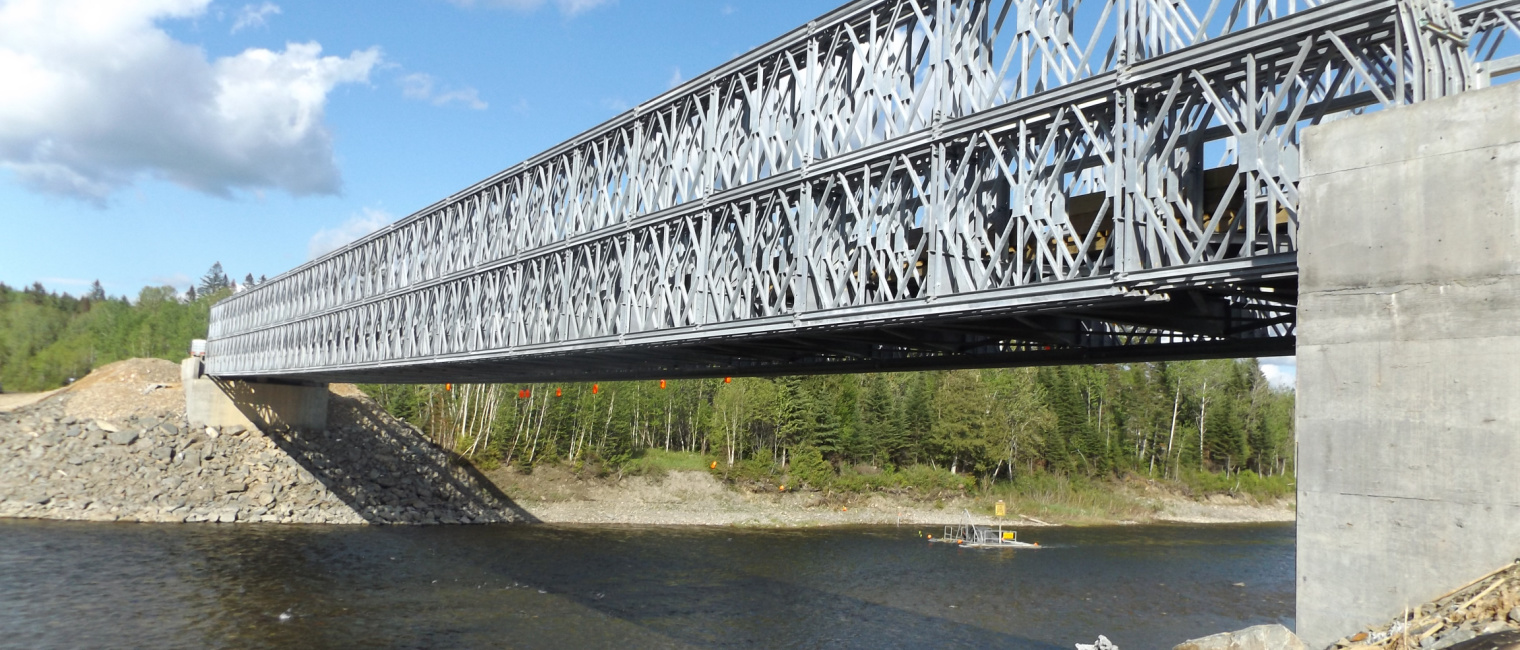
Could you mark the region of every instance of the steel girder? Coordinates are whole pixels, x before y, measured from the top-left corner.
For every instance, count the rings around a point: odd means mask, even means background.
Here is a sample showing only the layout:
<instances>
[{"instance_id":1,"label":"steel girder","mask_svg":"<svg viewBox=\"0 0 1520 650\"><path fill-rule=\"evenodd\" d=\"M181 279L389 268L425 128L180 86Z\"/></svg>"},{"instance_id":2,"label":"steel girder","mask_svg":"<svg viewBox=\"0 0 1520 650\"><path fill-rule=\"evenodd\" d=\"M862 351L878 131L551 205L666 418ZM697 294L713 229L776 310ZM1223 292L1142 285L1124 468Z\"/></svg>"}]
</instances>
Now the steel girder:
<instances>
[{"instance_id":1,"label":"steel girder","mask_svg":"<svg viewBox=\"0 0 1520 650\"><path fill-rule=\"evenodd\" d=\"M1296 297L1298 142L1303 127L1363 111L1448 95L1487 83L1489 62L1516 38L1517 0L1493 0L1457 10L1438 0L1343 0L1319 6L1287 0L1211 0L875 0L852 3L578 137L333 253L213 306L207 366L211 375L365 381L510 380L763 374L1291 353Z\"/></svg>"}]
</instances>

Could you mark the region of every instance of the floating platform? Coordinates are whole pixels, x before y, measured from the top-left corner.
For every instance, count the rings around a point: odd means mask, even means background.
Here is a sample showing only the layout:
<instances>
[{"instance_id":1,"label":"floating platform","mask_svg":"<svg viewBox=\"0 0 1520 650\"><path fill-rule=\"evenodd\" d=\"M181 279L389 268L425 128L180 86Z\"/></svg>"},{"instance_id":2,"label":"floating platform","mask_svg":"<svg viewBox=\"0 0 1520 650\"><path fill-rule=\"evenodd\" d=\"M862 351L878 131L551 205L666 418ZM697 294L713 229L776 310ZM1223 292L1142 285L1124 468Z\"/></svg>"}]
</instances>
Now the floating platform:
<instances>
[{"instance_id":1,"label":"floating platform","mask_svg":"<svg viewBox=\"0 0 1520 650\"><path fill-rule=\"evenodd\" d=\"M965 519L963 523L945 526L943 534L939 537L929 536L930 543L954 544L961 547L974 548L1039 548L1039 543L1018 542L1016 530L1004 530L1003 526L980 526L973 523L968 511L964 511Z\"/></svg>"}]
</instances>

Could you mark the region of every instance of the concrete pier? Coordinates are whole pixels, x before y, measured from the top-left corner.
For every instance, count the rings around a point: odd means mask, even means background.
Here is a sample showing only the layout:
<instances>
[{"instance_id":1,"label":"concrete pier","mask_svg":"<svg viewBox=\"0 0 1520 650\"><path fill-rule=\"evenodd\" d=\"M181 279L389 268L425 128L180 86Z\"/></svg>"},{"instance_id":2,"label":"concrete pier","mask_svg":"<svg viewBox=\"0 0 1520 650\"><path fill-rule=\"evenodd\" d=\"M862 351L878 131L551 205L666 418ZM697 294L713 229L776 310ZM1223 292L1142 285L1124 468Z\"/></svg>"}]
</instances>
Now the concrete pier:
<instances>
[{"instance_id":1,"label":"concrete pier","mask_svg":"<svg viewBox=\"0 0 1520 650\"><path fill-rule=\"evenodd\" d=\"M1520 556L1520 84L1512 84L1314 127L1304 134L1300 263L1300 307L1297 330L1299 471L1298 487L1297 632L1310 648L1322 647L1362 626L1381 621Z\"/></svg>"},{"instance_id":2,"label":"concrete pier","mask_svg":"<svg viewBox=\"0 0 1520 650\"><path fill-rule=\"evenodd\" d=\"M215 380L203 374L201 359L189 358L182 362L181 378L186 400L186 413L192 427L212 426L222 428L235 425L265 431L284 428L306 431L320 431L326 429L329 394L327 385L305 385Z\"/></svg>"}]
</instances>

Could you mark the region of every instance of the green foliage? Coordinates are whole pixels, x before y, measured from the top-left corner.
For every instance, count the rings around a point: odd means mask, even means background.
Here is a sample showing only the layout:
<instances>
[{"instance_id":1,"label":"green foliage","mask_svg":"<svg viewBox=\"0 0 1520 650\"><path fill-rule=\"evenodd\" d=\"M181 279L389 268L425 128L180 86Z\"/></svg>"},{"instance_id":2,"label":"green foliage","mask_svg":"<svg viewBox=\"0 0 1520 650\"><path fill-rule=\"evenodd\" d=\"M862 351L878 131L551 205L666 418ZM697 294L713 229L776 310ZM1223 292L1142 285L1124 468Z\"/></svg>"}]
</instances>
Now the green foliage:
<instances>
[{"instance_id":1,"label":"green foliage","mask_svg":"<svg viewBox=\"0 0 1520 650\"><path fill-rule=\"evenodd\" d=\"M1289 475L1261 476L1250 469L1228 474L1189 469L1182 471L1180 478L1190 493L1197 497L1215 494L1242 495L1250 496L1261 501L1269 501L1283 498L1293 495L1296 489L1296 483L1293 477Z\"/></svg>"},{"instance_id":2,"label":"green foliage","mask_svg":"<svg viewBox=\"0 0 1520 650\"><path fill-rule=\"evenodd\" d=\"M626 475L660 477L672 471L706 471L714 460L696 453L676 451L670 452L657 448L643 450L631 455L621 466L622 472Z\"/></svg>"},{"instance_id":3,"label":"green foliage","mask_svg":"<svg viewBox=\"0 0 1520 650\"><path fill-rule=\"evenodd\" d=\"M825 460L822 453L818 448L811 445L804 445L795 449L791 457L790 470L789 475L809 487L816 489L825 489L833 485L835 476L833 467Z\"/></svg>"},{"instance_id":4,"label":"green foliage","mask_svg":"<svg viewBox=\"0 0 1520 650\"><path fill-rule=\"evenodd\" d=\"M865 378L865 391L861 398L858 431L858 437L864 442L857 447L857 456L875 463L881 460L894 464L903 458L910 444L902 422L902 414L888 381L882 374L872 374Z\"/></svg>"},{"instance_id":5,"label":"green foliage","mask_svg":"<svg viewBox=\"0 0 1520 650\"><path fill-rule=\"evenodd\" d=\"M790 477L794 482L800 481L803 487L830 492L862 493L875 491L908 492L925 497L933 497L963 494L975 486L971 474L955 474L945 468L937 468L926 465L917 465L899 470L895 469L862 473L852 466L844 466L837 473L816 448L805 447L799 449L791 468Z\"/></svg>"},{"instance_id":6,"label":"green foliage","mask_svg":"<svg viewBox=\"0 0 1520 650\"><path fill-rule=\"evenodd\" d=\"M924 465L917 465L890 473L896 486L903 488L910 488L921 495L932 496L947 493L964 492L975 486L969 474L954 474L945 469L939 469Z\"/></svg>"},{"instance_id":7,"label":"green foliage","mask_svg":"<svg viewBox=\"0 0 1520 650\"><path fill-rule=\"evenodd\" d=\"M1040 473L1027 473L1009 482L999 483L984 495L979 513L990 515L994 513L995 501L1003 499L1010 515L1025 514L1038 518L1053 517L1076 522L1107 522L1140 516L1155 509L1139 499L1125 492L1114 489L1112 479L1094 479L1079 475Z\"/></svg>"},{"instance_id":8,"label":"green foliage","mask_svg":"<svg viewBox=\"0 0 1520 650\"><path fill-rule=\"evenodd\" d=\"M944 371L920 373L684 380L602 383L594 393L589 384L462 386L365 386L393 414L415 424L457 453L527 469L550 462L625 474L658 474L675 469L708 469L729 482L769 490L788 480L827 492L912 491L929 496L1010 488L1056 512L1127 511L1133 503L1100 500L1096 493L1112 491L1110 483L1128 474L1181 481L1196 493L1231 491L1271 496L1290 493L1293 468L1293 395L1270 388L1252 359L1101 366Z\"/></svg>"},{"instance_id":9,"label":"green foliage","mask_svg":"<svg viewBox=\"0 0 1520 650\"><path fill-rule=\"evenodd\" d=\"M147 287L140 292L135 303L123 298L108 298L97 282L83 298L49 292L39 283L19 292L0 283L0 388L14 392L48 390L65 384L69 379L82 377L94 368L122 359L154 357L177 361L187 356L191 339L206 337L210 305L227 295L226 291L204 294L192 301L181 300L172 287Z\"/></svg>"}]
</instances>

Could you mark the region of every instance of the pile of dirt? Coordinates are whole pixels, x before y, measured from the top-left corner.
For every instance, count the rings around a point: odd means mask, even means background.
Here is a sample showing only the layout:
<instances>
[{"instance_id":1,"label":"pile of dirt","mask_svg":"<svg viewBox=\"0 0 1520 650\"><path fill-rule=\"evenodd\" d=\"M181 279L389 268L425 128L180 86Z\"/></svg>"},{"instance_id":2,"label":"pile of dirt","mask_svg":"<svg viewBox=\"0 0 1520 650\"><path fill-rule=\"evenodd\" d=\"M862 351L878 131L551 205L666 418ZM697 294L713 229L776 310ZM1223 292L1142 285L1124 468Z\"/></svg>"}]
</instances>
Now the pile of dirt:
<instances>
[{"instance_id":1,"label":"pile of dirt","mask_svg":"<svg viewBox=\"0 0 1520 650\"><path fill-rule=\"evenodd\" d=\"M92 419L122 421L134 417L163 419L167 417L183 417L185 402L180 381L180 366L164 359L128 359L103 366L71 385L65 392L69 397L66 403L65 415L81 420Z\"/></svg>"},{"instance_id":2,"label":"pile of dirt","mask_svg":"<svg viewBox=\"0 0 1520 650\"><path fill-rule=\"evenodd\" d=\"M1497 643L1491 647L1511 647L1506 643L1520 643L1520 561L1516 561L1412 610L1390 622L1341 639L1330 647L1349 650L1429 650L1459 647L1468 648L1467 642L1482 637Z\"/></svg>"}]
</instances>

